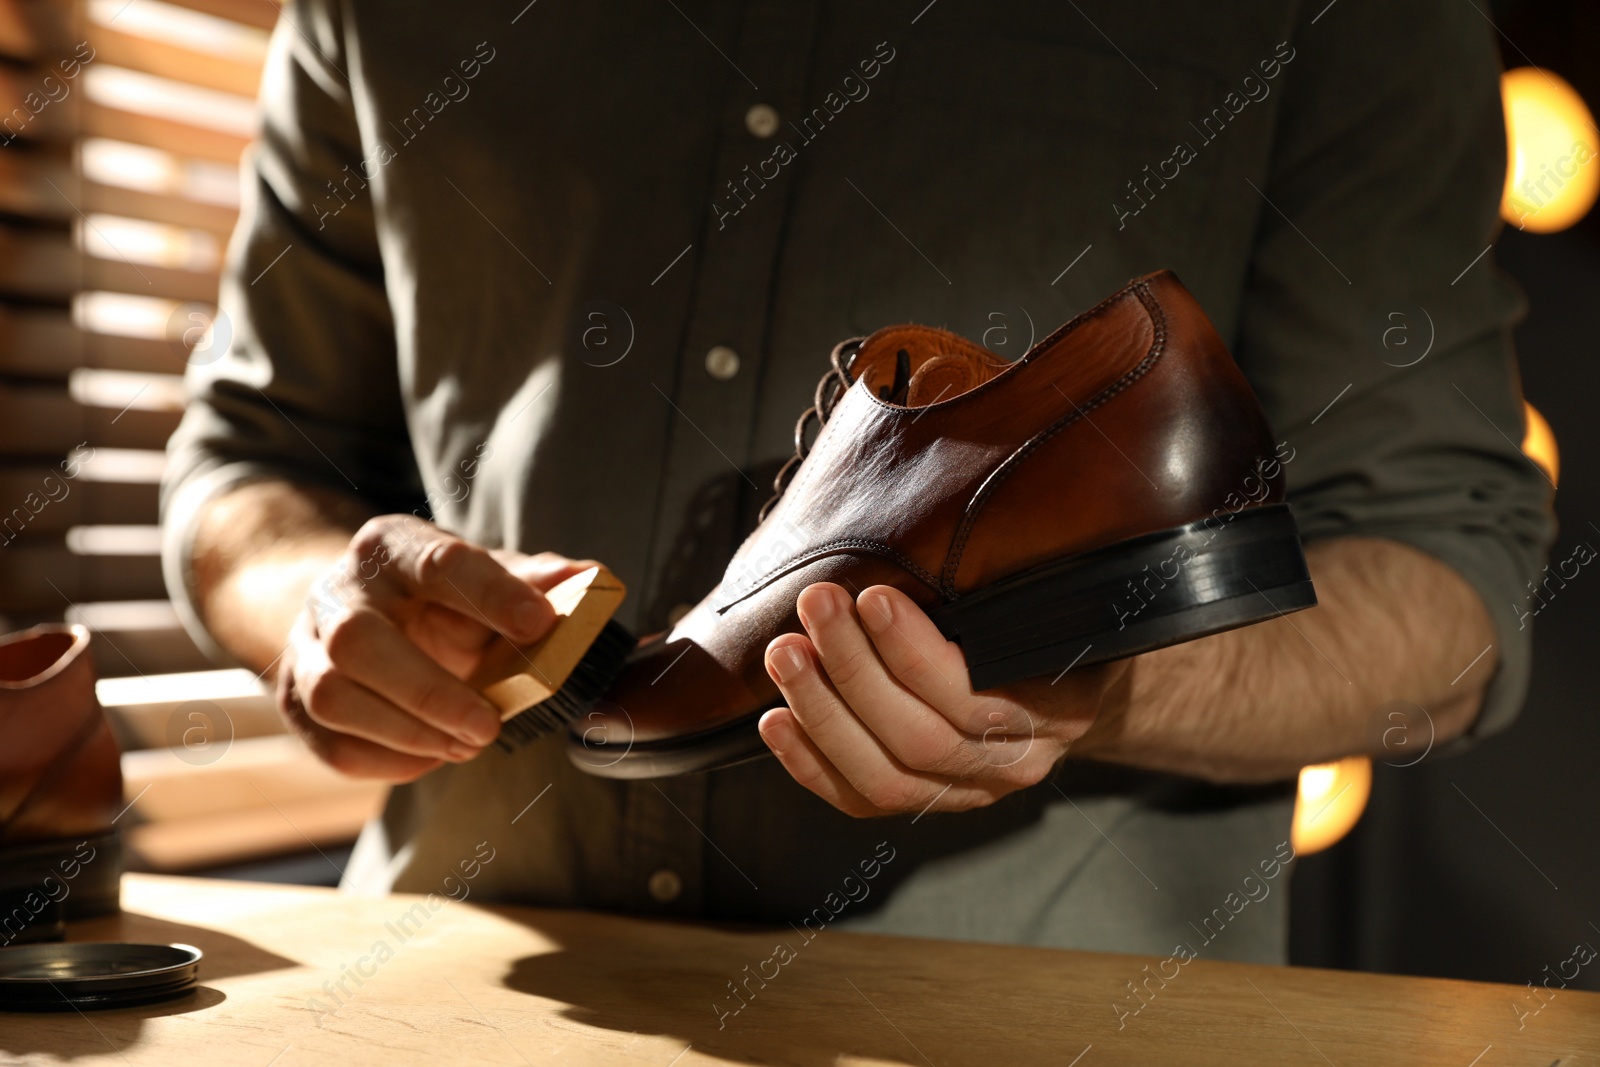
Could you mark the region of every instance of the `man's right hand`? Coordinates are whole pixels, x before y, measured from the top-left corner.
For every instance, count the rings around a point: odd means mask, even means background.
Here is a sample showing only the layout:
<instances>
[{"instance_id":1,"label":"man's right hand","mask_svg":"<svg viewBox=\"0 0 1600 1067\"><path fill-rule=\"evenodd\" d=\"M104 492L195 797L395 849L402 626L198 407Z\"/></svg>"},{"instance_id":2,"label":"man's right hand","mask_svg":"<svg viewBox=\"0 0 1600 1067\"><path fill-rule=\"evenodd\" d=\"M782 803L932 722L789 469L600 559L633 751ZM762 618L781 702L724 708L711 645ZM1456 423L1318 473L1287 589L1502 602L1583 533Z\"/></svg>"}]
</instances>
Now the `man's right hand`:
<instances>
[{"instance_id":1,"label":"man's right hand","mask_svg":"<svg viewBox=\"0 0 1600 1067\"><path fill-rule=\"evenodd\" d=\"M464 683L497 633L522 646L538 640L554 625L555 615L542 592L593 564L546 553L532 556L474 546L410 515L389 515L370 520L354 535L340 560L316 582L294 624L278 670L278 705L289 726L326 762L347 775L399 782L412 780L447 761L464 763L497 737L501 722L496 708Z\"/></svg>"}]
</instances>

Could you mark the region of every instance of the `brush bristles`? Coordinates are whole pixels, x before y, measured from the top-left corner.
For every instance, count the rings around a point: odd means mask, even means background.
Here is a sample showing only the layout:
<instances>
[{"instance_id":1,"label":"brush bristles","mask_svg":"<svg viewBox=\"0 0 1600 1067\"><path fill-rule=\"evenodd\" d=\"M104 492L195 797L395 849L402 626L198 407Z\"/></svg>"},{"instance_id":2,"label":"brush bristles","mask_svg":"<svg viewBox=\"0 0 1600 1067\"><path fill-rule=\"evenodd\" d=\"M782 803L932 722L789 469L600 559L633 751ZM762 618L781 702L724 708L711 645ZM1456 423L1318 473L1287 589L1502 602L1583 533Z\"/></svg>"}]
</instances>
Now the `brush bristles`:
<instances>
[{"instance_id":1,"label":"brush bristles","mask_svg":"<svg viewBox=\"0 0 1600 1067\"><path fill-rule=\"evenodd\" d=\"M564 728L590 711L621 674L629 655L637 645L635 637L616 621L609 621L559 690L544 701L517 714L503 723L496 746L507 752Z\"/></svg>"}]
</instances>

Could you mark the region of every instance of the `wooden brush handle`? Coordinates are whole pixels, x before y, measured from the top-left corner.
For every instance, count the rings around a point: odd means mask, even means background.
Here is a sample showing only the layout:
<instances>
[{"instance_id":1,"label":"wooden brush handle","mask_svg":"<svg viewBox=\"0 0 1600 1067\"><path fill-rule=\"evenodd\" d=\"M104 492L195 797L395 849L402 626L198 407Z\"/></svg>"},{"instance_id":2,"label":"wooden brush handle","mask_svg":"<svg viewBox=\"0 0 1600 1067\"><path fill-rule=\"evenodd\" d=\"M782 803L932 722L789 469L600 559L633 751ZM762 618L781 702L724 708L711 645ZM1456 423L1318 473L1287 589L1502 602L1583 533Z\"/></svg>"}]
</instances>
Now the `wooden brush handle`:
<instances>
[{"instance_id":1,"label":"wooden brush handle","mask_svg":"<svg viewBox=\"0 0 1600 1067\"><path fill-rule=\"evenodd\" d=\"M561 688L622 603L626 592L624 584L604 566L594 566L562 582L544 594L557 614L556 623L542 640L521 648L501 637L496 638L467 684L478 690L500 710L502 722L546 700Z\"/></svg>"}]
</instances>

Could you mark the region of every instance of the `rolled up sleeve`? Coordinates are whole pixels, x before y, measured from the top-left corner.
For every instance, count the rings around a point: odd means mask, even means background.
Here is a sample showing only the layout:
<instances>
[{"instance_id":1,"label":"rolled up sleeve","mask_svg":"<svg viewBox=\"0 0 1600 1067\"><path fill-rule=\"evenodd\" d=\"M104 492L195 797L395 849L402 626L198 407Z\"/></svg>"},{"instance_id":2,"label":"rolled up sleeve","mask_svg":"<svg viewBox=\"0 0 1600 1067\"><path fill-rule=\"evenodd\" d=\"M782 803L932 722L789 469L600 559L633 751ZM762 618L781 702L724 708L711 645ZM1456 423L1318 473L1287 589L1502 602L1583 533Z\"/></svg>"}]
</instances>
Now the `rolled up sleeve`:
<instances>
[{"instance_id":1,"label":"rolled up sleeve","mask_svg":"<svg viewBox=\"0 0 1600 1067\"><path fill-rule=\"evenodd\" d=\"M1489 26L1469 9L1428 3L1378 10L1344 5L1300 29L1266 185L1259 190L1258 234L1235 351L1295 458L1285 467L1292 506L1307 542L1348 535L1386 538L1418 548L1451 566L1479 593L1495 626L1498 665L1476 723L1451 749L1502 729L1517 715L1529 683L1530 633L1515 606L1544 562L1553 533L1552 483L1520 450L1525 418L1511 332L1524 307L1519 291L1495 266L1492 252L1506 158L1496 56ZM1366 42L1395 37L1415 42L1404 62Z\"/></svg>"},{"instance_id":2,"label":"rolled up sleeve","mask_svg":"<svg viewBox=\"0 0 1600 1067\"><path fill-rule=\"evenodd\" d=\"M245 482L276 478L337 489L370 501L375 510L388 510L420 496L399 387L393 327L374 222L373 188L367 177L335 6L297 2L278 22L262 80L260 136L243 165L244 206L226 258L213 343L192 355L186 376L189 404L170 445L162 491L163 563L168 589L187 628L205 648L217 651L195 612L189 578L195 522L206 502Z\"/></svg>"}]
</instances>

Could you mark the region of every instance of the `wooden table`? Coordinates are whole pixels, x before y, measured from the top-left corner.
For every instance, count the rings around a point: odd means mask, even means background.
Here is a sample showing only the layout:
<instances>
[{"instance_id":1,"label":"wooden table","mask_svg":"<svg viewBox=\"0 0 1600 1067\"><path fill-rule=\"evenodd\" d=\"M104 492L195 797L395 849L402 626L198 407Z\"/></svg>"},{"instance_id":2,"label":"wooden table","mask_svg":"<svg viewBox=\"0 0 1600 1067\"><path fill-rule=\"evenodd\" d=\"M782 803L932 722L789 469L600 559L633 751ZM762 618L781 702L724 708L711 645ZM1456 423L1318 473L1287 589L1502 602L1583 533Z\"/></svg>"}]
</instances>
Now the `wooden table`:
<instances>
[{"instance_id":1,"label":"wooden table","mask_svg":"<svg viewBox=\"0 0 1600 1067\"><path fill-rule=\"evenodd\" d=\"M0 1014L0 1061L29 1063L291 1067L303 1064L635 1064L656 1067L748 1063L828 1067L836 1063L928 1065L1289 1064L1593 1065L1600 1061L1600 995L1562 990L1519 1028L1515 1006L1533 1004L1527 988L1195 961L1183 965L1138 1014L1119 1019L1111 1005L1160 962L1137 957L858 935L827 929L808 942L793 930L749 932L585 913L505 908L418 897L361 898L325 890L129 875L124 882L125 915L79 925L72 939L187 942L204 950L199 993L168 1004L93 1013ZM727 983L749 983L743 1010L718 1018L736 1006Z\"/></svg>"}]
</instances>

